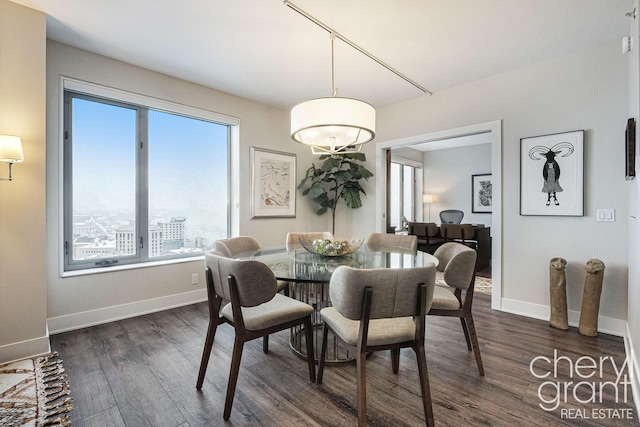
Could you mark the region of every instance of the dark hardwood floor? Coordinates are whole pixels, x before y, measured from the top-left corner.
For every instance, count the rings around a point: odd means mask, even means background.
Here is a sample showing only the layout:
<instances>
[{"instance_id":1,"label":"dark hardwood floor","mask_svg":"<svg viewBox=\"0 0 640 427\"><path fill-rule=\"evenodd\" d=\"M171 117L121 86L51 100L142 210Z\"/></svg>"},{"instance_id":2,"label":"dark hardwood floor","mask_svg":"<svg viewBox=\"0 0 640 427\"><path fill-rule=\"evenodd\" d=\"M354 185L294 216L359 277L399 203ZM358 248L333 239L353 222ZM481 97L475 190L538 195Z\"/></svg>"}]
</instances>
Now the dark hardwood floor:
<instances>
[{"instance_id":1,"label":"dark hardwood floor","mask_svg":"<svg viewBox=\"0 0 640 427\"><path fill-rule=\"evenodd\" d=\"M629 384L625 403L623 384L605 386L602 394L598 391L601 383L617 380L610 356L619 368L624 362L624 344L621 338L601 334L595 338L580 336L575 328L565 331L553 329L545 322L490 310L490 296L478 294L474 302L474 313L486 375L480 378L472 353L467 350L459 320L455 318L428 317L426 348L435 420L437 426L604 426L639 425ZM68 374L74 406L71 416L73 426L225 426L222 416L233 340L232 330L227 324L218 328L204 385L200 393L195 387L208 319L206 303L171 310L52 336L52 349L58 351ZM271 335L269 355L262 353L262 340L252 341L245 346L233 409L227 425L300 426L351 426L356 424L355 403L355 365L327 366L322 386L308 382L307 365L288 348L288 332ZM368 420L370 426L418 426L424 423L415 358L412 351L403 349L398 376L392 373L389 352L374 353L367 359ZM538 405L553 407L556 395L562 396L555 410L547 412ZM603 357L603 372L587 367L592 359L599 365ZM530 363L537 357L547 357L535 361L532 368L539 379L530 372ZM558 359L554 375L554 350ZM582 357L578 370L574 364ZM539 397L540 385L544 400Z\"/></svg>"}]
</instances>

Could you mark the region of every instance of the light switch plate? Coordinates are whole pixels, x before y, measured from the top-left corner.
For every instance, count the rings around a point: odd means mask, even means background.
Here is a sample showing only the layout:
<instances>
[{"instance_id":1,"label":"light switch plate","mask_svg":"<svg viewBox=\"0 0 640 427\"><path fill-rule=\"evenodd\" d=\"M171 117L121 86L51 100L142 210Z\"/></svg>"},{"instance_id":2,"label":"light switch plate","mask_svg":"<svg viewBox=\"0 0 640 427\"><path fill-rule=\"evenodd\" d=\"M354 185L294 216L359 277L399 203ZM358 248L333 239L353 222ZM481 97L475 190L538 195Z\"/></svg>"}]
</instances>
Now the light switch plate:
<instances>
[{"instance_id":1,"label":"light switch plate","mask_svg":"<svg viewBox=\"0 0 640 427\"><path fill-rule=\"evenodd\" d=\"M615 220L615 209L597 209L596 213L597 221L600 222L614 222Z\"/></svg>"}]
</instances>

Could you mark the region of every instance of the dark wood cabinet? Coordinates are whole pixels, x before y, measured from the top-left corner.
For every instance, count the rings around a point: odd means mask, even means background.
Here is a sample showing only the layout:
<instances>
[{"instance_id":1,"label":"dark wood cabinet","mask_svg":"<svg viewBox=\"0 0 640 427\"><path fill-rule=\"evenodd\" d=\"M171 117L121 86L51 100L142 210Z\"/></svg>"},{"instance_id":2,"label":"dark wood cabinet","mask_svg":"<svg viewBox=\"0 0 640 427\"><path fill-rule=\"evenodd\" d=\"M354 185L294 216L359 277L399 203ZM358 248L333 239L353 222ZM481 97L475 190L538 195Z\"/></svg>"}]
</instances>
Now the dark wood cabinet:
<instances>
[{"instance_id":1,"label":"dark wood cabinet","mask_svg":"<svg viewBox=\"0 0 640 427\"><path fill-rule=\"evenodd\" d=\"M491 267L491 255L492 247L491 242L490 227L486 227L482 225L474 225L475 233L475 238L477 242L477 272L485 269Z\"/></svg>"}]
</instances>

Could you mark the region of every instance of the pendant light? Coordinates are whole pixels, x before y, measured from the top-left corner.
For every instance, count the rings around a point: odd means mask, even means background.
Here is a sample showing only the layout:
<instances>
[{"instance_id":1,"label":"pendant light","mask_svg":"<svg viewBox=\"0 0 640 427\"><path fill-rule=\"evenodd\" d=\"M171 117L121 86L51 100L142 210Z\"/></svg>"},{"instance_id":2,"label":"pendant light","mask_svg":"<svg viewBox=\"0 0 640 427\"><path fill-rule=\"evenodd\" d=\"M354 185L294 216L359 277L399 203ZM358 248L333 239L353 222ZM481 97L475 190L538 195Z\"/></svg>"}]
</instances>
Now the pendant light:
<instances>
[{"instance_id":1,"label":"pendant light","mask_svg":"<svg viewBox=\"0 0 640 427\"><path fill-rule=\"evenodd\" d=\"M284 5L296 12L328 32L331 36L332 97L320 98L300 103L291 109L291 136L294 141L310 146L314 154L339 154L359 152L363 144L374 139L375 135L375 108L367 102L355 99L338 97L334 82L334 38L338 39L393 73L424 93L431 96L431 92L327 25L289 1L284 0Z\"/></svg>"},{"instance_id":2,"label":"pendant light","mask_svg":"<svg viewBox=\"0 0 640 427\"><path fill-rule=\"evenodd\" d=\"M291 136L294 141L310 146L314 154L340 154L358 152L363 144L372 140L375 135L375 110L373 106L357 99L338 97L334 76L334 44L335 36L331 32L331 61L332 83L332 96L305 101L295 106L291 111Z\"/></svg>"}]
</instances>

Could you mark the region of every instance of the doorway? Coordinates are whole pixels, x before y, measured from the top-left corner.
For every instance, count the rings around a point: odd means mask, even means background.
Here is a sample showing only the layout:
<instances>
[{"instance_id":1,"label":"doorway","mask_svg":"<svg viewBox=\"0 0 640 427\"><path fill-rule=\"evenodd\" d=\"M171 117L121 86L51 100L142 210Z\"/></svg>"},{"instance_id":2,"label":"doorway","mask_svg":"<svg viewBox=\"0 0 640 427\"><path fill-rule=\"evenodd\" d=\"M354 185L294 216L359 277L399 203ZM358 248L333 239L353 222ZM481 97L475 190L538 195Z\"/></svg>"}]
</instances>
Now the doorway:
<instances>
[{"instance_id":1,"label":"doorway","mask_svg":"<svg viewBox=\"0 0 640 427\"><path fill-rule=\"evenodd\" d=\"M491 257L492 287L492 309L501 310L502 288L501 272L502 250L502 205L501 201L502 143L501 120L489 122L394 140L378 142L376 146L376 205L376 231L385 232L387 224L387 209L386 172L387 152L392 149L414 146L420 144L450 144L453 139L471 135L488 134L491 145L491 169L493 191L491 231L492 242ZM423 183L418 183L421 190Z\"/></svg>"}]
</instances>

